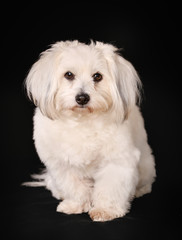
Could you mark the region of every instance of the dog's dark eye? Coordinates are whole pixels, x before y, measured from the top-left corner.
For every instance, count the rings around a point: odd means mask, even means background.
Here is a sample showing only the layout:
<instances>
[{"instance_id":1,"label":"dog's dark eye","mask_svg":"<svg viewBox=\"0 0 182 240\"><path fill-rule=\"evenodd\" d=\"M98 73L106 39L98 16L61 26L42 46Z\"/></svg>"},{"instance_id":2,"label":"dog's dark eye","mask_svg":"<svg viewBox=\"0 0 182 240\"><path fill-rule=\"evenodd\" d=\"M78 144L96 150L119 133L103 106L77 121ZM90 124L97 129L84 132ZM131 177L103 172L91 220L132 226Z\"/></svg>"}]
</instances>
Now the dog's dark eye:
<instances>
[{"instance_id":1,"label":"dog's dark eye","mask_svg":"<svg viewBox=\"0 0 182 240\"><path fill-rule=\"evenodd\" d=\"M69 71L65 73L64 77L68 80L74 80L75 76L72 72Z\"/></svg>"},{"instance_id":2,"label":"dog's dark eye","mask_svg":"<svg viewBox=\"0 0 182 240\"><path fill-rule=\"evenodd\" d=\"M100 82L103 78L101 74L97 72L98 73L96 73L91 77L93 77L93 81L96 82Z\"/></svg>"}]
</instances>

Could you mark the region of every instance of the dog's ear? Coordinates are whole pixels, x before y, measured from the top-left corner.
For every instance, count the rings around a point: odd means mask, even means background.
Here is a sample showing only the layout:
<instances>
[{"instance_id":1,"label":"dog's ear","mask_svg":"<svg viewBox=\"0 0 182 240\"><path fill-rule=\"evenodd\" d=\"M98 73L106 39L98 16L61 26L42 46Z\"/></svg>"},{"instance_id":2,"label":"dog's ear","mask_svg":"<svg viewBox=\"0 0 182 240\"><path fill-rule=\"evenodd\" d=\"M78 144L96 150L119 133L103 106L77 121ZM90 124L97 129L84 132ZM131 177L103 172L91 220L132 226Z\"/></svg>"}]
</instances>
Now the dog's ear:
<instances>
[{"instance_id":1,"label":"dog's ear","mask_svg":"<svg viewBox=\"0 0 182 240\"><path fill-rule=\"evenodd\" d=\"M41 54L39 60L33 64L32 68L31 68L25 81L25 86L27 90L27 94L29 98L33 101L35 105L39 107L42 113L52 119L56 118L55 103L55 98L58 87L58 80L56 79L59 79L58 72L58 63L60 59L61 52L64 47L66 43L62 42L57 42L59 43L54 44L51 48L42 53Z\"/></svg>"},{"instance_id":2,"label":"dog's ear","mask_svg":"<svg viewBox=\"0 0 182 240\"><path fill-rule=\"evenodd\" d=\"M127 118L130 111L135 104L140 102L140 91L142 87L142 84L138 75L132 64L121 56L116 52L114 57L115 67L116 65L115 73L116 81L120 96L122 100L125 114L125 118Z\"/></svg>"},{"instance_id":3,"label":"dog's ear","mask_svg":"<svg viewBox=\"0 0 182 240\"><path fill-rule=\"evenodd\" d=\"M123 115L124 119L127 119L129 113L132 108L136 103L138 98L139 101L140 99L140 90L142 86L141 82L137 73L132 64L121 56L120 56L118 52L119 52L117 48L112 45L108 44L104 44L100 42L96 42L96 47L99 47L102 51L107 61L109 70L114 81L112 84L114 87L116 94L115 93L117 104L118 104L117 109L121 109L124 113ZM118 100L119 97L122 103L118 103L119 99Z\"/></svg>"}]
</instances>

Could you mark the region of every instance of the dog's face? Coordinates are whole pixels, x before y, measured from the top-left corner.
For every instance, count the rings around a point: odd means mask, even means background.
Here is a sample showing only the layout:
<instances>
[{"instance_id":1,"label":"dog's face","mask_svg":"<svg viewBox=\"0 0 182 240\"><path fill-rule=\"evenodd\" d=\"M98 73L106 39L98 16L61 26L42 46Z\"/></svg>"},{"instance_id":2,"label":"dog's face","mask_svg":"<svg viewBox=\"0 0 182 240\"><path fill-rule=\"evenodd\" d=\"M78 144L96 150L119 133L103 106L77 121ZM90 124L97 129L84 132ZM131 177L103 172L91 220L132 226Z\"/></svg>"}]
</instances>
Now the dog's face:
<instances>
[{"instance_id":1,"label":"dog's face","mask_svg":"<svg viewBox=\"0 0 182 240\"><path fill-rule=\"evenodd\" d=\"M92 49L88 46L82 46L71 47L62 52L60 62L60 69L59 73L60 79L55 101L57 112L69 110L84 114L91 112L98 111L107 111L111 107L112 103L112 99L111 92L109 86L109 78L110 78L106 61L102 55L95 49Z\"/></svg>"},{"instance_id":2,"label":"dog's face","mask_svg":"<svg viewBox=\"0 0 182 240\"><path fill-rule=\"evenodd\" d=\"M135 103L138 92L138 86L140 85L140 81L132 65L127 61L116 53L116 48L111 45L98 42L87 45L74 40L73 42L68 41L64 42L59 42L55 44L41 55L40 59L34 64L30 71L26 80L26 83L28 94L45 115L53 119L59 118L60 114L71 112L75 114L84 115L94 113L109 112L113 115L119 116L120 120L126 117L130 109Z\"/></svg>"}]
</instances>

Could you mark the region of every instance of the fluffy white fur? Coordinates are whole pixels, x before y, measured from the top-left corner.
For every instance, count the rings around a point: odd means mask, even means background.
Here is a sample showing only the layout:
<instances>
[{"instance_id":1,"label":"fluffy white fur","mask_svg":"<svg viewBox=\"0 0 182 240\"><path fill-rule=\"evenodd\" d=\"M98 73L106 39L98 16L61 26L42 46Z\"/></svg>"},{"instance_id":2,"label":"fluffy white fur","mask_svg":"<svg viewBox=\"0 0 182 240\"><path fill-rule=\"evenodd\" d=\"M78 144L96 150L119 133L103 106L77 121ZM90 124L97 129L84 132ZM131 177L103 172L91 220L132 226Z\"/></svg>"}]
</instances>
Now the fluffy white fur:
<instances>
[{"instance_id":1,"label":"fluffy white fur","mask_svg":"<svg viewBox=\"0 0 182 240\"><path fill-rule=\"evenodd\" d=\"M40 58L32 67L26 79L26 84L28 95L37 106L34 118L34 137L36 149L41 160L45 164L46 170L42 175L34 176L38 181L28 184L34 186L44 185L50 190L55 198L62 200L58 206L57 211L69 214L87 212L94 221L105 221L124 216L129 210L131 200L144 194L151 192L151 187L156 175L154 160L149 147L142 117L136 102L139 97L141 82L133 66L117 53L117 47L99 42L92 42L88 45L75 41L67 41L65 42L58 42L49 49L41 54ZM81 93L87 93L91 100L86 104L81 106L76 102L75 97ZM98 82L93 82L93 76L96 72L102 74L103 79ZM65 79L65 73L69 71L76 77L72 80Z\"/></svg>"}]
</instances>

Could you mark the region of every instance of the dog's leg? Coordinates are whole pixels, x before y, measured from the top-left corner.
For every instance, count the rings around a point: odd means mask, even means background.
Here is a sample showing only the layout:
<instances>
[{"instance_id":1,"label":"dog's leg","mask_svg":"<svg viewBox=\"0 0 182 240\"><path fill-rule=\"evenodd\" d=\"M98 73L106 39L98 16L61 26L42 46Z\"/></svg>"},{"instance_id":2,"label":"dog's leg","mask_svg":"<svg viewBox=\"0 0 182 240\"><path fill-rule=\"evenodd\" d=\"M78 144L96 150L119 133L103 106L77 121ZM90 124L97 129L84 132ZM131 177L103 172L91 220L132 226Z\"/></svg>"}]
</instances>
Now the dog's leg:
<instances>
[{"instance_id":1,"label":"dog's leg","mask_svg":"<svg viewBox=\"0 0 182 240\"><path fill-rule=\"evenodd\" d=\"M93 190L92 184L89 180L81 178L80 178L78 173L72 169L71 170L67 170L67 172L64 172L64 177L63 181L58 184L61 188L61 190L64 194L64 200L58 205L57 210L58 212L62 212L68 214L75 214L84 212L88 212L91 207L91 196L92 188Z\"/></svg>"},{"instance_id":2,"label":"dog's leg","mask_svg":"<svg viewBox=\"0 0 182 240\"><path fill-rule=\"evenodd\" d=\"M92 204L93 208L89 212L90 217L95 221L106 221L111 220L115 218L124 216L127 212L129 210L131 198L134 196L135 191L138 180L138 175L137 168L129 167L124 167L114 163L110 163L100 170L97 175L95 181Z\"/></svg>"},{"instance_id":3,"label":"dog's leg","mask_svg":"<svg viewBox=\"0 0 182 240\"><path fill-rule=\"evenodd\" d=\"M151 155L151 150L148 144L142 145L144 145L139 164L138 163L139 179L138 184L137 186L135 195L136 197L140 197L144 195L145 194L150 193L152 189L152 183L154 182L156 175L154 158L152 154Z\"/></svg>"}]
</instances>

